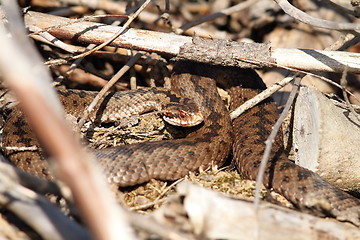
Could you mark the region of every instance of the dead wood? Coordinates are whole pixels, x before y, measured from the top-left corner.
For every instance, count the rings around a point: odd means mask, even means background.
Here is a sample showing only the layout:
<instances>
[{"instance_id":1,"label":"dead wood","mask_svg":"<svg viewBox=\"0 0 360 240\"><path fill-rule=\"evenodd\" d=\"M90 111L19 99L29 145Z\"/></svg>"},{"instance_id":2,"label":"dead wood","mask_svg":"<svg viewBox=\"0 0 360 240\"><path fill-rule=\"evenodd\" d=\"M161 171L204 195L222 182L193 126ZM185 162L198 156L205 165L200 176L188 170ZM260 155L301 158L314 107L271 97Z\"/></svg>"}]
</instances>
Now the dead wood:
<instances>
[{"instance_id":1,"label":"dead wood","mask_svg":"<svg viewBox=\"0 0 360 240\"><path fill-rule=\"evenodd\" d=\"M164 33L135 29L129 29L122 35L109 44L113 46L153 52L169 57L180 55L182 59L193 59L192 54L198 52L197 61L204 58L204 62L234 66L247 67L252 67L281 66L295 69L299 69L313 71L330 71L339 72L343 71L345 66L348 66L348 72L360 72L360 65L356 61L359 57L359 53L348 53L336 51L324 51L300 49L288 49L274 48L270 49L266 44L248 43L237 43L226 40L220 40L214 41L208 40L196 41L191 37L182 36L169 33ZM29 11L25 16L25 22L27 26L34 25L50 33L57 38L62 39L74 40L90 44L100 44L111 38L115 34L119 31L119 27L83 21L69 19L36 12ZM3 13L0 13L0 18L4 19ZM223 53L218 51L224 47ZM190 51L191 54L185 54ZM218 58L217 62L213 61ZM210 53L213 55L206 55Z\"/></svg>"},{"instance_id":2,"label":"dead wood","mask_svg":"<svg viewBox=\"0 0 360 240\"><path fill-rule=\"evenodd\" d=\"M50 87L51 75L42 63L40 56L25 34L17 4L12 0L3 1L6 8L7 17L11 19L9 31L5 28L4 22L0 22L0 46L2 54L0 56L0 69L7 84L17 97L29 123L42 144L48 151L57 167L56 176L69 186L75 201L82 214L83 218L93 235L99 239L117 239L121 236L125 236L129 239L135 239L127 221L124 220L125 216L123 209L116 205L109 188L99 169L95 167L95 159L84 150L78 138L73 133L64 120L62 107L56 96L54 89ZM12 211L28 220L30 215L26 215L26 202L20 212L16 206L20 201L11 201L17 195L10 195L9 199L5 198L2 204L7 206ZM3 190L5 196L10 194L14 189L8 188L6 184ZM12 34L16 39L7 38L7 34ZM66 219L69 224L70 219ZM86 187L89 184L91 188Z\"/></svg>"},{"instance_id":3,"label":"dead wood","mask_svg":"<svg viewBox=\"0 0 360 240\"><path fill-rule=\"evenodd\" d=\"M356 227L338 222L332 219L319 218L314 216L281 207L268 203L262 203L257 212L253 203L238 199L232 199L225 195L218 193L188 182L183 182L178 185L177 191L183 199L183 208L196 235L212 239L243 239L276 240L299 240L304 239L323 240L328 239L347 240L360 238L360 230ZM166 218L169 214L169 208L174 207L169 204L153 214L157 220L170 223ZM177 212L182 212L178 208Z\"/></svg>"},{"instance_id":4,"label":"dead wood","mask_svg":"<svg viewBox=\"0 0 360 240\"><path fill-rule=\"evenodd\" d=\"M356 118L351 111L343 107L338 107L334 105L332 101L328 99L320 92L312 88L302 87L295 105L293 136L294 134L295 159L298 164L311 170L318 173L322 177L335 186L346 191L360 191L360 158L359 151L360 133L359 129L360 123Z\"/></svg>"}]
</instances>

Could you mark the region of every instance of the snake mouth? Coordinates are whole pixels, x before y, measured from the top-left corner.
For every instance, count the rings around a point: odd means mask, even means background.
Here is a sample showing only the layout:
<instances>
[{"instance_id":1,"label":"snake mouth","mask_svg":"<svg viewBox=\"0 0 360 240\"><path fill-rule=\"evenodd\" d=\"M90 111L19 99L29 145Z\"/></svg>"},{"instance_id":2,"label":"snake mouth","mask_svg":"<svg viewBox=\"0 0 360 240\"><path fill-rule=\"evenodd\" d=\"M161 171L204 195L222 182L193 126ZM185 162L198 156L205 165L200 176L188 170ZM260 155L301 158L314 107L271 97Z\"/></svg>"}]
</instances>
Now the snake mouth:
<instances>
[{"instance_id":1,"label":"snake mouth","mask_svg":"<svg viewBox=\"0 0 360 240\"><path fill-rule=\"evenodd\" d=\"M163 115L163 119L168 123L175 126L188 127L192 127L198 125L203 122L204 118L202 114L200 113L189 113L181 112L175 116L173 115L175 114L165 114Z\"/></svg>"}]
</instances>

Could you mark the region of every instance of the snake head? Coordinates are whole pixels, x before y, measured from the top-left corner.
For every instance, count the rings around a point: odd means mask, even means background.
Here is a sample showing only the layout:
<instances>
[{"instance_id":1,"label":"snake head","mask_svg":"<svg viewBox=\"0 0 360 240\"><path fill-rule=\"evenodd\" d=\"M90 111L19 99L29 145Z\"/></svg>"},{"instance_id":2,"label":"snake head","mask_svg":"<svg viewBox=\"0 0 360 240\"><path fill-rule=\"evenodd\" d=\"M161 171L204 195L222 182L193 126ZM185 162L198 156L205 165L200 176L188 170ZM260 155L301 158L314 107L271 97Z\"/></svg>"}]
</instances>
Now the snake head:
<instances>
[{"instance_id":1,"label":"snake head","mask_svg":"<svg viewBox=\"0 0 360 240\"><path fill-rule=\"evenodd\" d=\"M204 118L200 110L196 104L194 103L181 104L181 103L177 104L171 103L167 105L166 106L162 112L163 119L170 124L175 126L190 127L195 126L203 122Z\"/></svg>"}]
</instances>

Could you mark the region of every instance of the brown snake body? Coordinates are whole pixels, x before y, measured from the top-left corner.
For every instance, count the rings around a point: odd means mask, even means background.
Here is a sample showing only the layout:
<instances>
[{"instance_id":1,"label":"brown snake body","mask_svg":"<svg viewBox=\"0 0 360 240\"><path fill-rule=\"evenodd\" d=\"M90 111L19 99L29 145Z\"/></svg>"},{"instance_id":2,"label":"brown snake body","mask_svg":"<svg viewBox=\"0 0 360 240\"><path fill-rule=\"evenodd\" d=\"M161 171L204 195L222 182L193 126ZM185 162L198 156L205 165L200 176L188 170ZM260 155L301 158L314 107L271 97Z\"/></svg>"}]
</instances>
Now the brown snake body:
<instances>
[{"instance_id":1,"label":"brown snake body","mask_svg":"<svg viewBox=\"0 0 360 240\"><path fill-rule=\"evenodd\" d=\"M266 87L255 71L229 67L219 67L192 63L180 62L175 65L171 79L172 83L172 91L180 95L191 99L199 106L205 121L199 126L193 128L186 138L181 139L134 144L94 151L100 162L110 182L122 186L128 186L143 183L153 178L165 180L174 180L185 176L188 172L216 165L222 165L229 152L232 144L235 164L239 172L247 178L255 180L264 148L264 143L269 134L277 118L277 108L271 99L265 100L233 121L233 127L224 104L217 92L215 80L221 85L228 90L231 96L231 108L234 109ZM265 175L264 184L285 196L289 200L300 209L309 210L315 214L331 216L360 225L360 201L353 197L333 187L323 180L316 174L300 167L289 161L283 152L281 135L278 135L272 150L272 154ZM4 137L3 146L14 146L23 145L30 146L36 143L29 135L29 128L21 115L14 113L9 119L4 129ZM19 167L41 176L47 170L44 161L34 158L34 152L25 151L8 156Z\"/></svg>"}]
</instances>

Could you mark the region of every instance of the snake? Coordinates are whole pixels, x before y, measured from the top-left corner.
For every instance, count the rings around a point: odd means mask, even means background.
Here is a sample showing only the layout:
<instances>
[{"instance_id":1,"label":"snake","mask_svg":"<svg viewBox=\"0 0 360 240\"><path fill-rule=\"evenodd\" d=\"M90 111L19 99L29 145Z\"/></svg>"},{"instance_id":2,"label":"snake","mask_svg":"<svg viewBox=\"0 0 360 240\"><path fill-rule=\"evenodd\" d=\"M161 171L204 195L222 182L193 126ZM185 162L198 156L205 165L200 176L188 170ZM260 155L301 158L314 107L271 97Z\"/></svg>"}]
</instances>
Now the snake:
<instances>
[{"instance_id":1,"label":"snake","mask_svg":"<svg viewBox=\"0 0 360 240\"><path fill-rule=\"evenodd\" d=\"M101 149L92 150L98 160L109 183L121 187L137 185L153 179L166 180L176 180L192 172L224 164L232 148L232 160L239 173L246 178L255 180L259 169L260 163L265 147L265 141L278 117L278 108L270 96L232 121L224 102L218 93L217 85L227 90L230 95L230 112L266 88L265 84L254 70L220 66L178 60L174 67L171 76L171 92L156 89L140 90L146 97L138 97L135 91L128 94L109 93L90 117L95 121L114 121L118 118L125 117L135 112L156 109L164 113L164 119L179 125L179 120L172 120L177 117L184 118L188 116L197 123L187 125L185 138L139 143ZM263 180L264 186L281 194L300 210L320 216L327 216L360 226L360 200L328 183L317 174L290 161L284 151L282 136L279 132L273 145ZM21 110L17 109L11 112L3 128L3 151L10 161L18 167L37 176L51 178L46 161L46 153L42 151ZM68 113L78 118L94 96L91 92L66 90L58 94ZM10 150L6 147L31 147L36 145L36 149L18 151ZM191 114L177 106L181 100L180 107L185 105L195 109L196 114ZM171 113L165 111L166 105L177 109ZM166 101L161 107L157 101ZM137 104L142 105L133 110ZM200 117L198 111L202 112Z\"/></svg>"}]
</instances>

